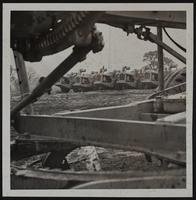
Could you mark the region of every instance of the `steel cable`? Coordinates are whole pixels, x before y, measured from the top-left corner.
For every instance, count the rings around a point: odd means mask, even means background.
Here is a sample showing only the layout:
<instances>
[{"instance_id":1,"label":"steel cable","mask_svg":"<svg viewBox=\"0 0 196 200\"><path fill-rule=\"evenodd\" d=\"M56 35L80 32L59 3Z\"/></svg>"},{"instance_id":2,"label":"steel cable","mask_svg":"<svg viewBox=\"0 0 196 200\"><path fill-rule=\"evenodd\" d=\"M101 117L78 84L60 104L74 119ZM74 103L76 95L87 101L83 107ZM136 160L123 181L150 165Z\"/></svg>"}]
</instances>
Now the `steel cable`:
<instances>
[{"instance_id":1,"label":"steel cable","mask_svg":"<svg viewBox=\"0 0 196 200\"><path fill-rule=\"evenodd\" d=\"M186 52L186 48L183 47L173 39L171 37L166 30L164 26L163 29L165 33L171 41L183 51Z\"/></svg>"}]
</instances>

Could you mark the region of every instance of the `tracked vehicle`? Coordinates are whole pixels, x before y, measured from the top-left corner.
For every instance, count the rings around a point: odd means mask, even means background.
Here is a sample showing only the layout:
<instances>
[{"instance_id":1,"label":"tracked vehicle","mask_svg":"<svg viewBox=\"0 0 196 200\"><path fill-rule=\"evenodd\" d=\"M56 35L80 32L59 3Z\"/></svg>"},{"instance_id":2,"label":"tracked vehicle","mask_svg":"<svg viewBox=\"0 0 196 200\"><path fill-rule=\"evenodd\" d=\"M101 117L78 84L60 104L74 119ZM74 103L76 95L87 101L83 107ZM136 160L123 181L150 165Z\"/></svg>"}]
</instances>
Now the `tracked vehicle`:
<instances>
[{"instance_id":1,"label":"tracked vehicle","mask_svg":"<svg viewBox=\"0 0 196 200\"><path fill-rule=\"evenodd\" d=\"M134 89L138 88L138 82L136 78L133 73L128 72L127 70L130 70L130 68L125 66L120 73L117 74L117 79L115 83L115 88L120 90L123 89Z\"/></svg>"},{"instance_id":2,"label":"tracked vehicle","mask_svg":"<svg viewBox=\"0 0 196 200\"><path fill-rule=\"evenodd\" d=\"M140 88L145 89L153 89L157 88L158 84L158 72L156 70L152 70L148 69L149 70L144 70L146 71L142 72L140 87Z\"/></svg>"},{"instance_id":3,"label":"tracked vehicle","mask_svg":"<svg viewBox=\"0 0 196 200\"><path fill-rule=\"evenodd\" d=\"M100 72L95 78L94 82L94 86L96 90L108 90L115 89L116 78L116 74L114 70L114 72L107 72L107 69L103 68L102 69L101 67Z\"/></svg>"},{"instance_id":4,"label":"tracked vehicle","mask_svg":"<svg viewBox=\"0 0 196 200\"><path fill-rule=\"evenodd\" d=\"M180 85L164 90L163 77L163 67L159 59L159 79L159 91L147 100L126 105L69 112L61 112L50 116L44 115L34 115L31 103L37 100L47 88L49 88L76 64L83 61L91 50L95 53L101 51L103 47L102 35L94 28L94 23L102 23L123 29L128 33L136 34L139 39L148 40L157 44L159 57L163 56L162 49L167 51L184 63L186 63L186 59L163 42L160 35L161 27L186 29L186 11L110 11L100 12L80 11L76 12L70 11L12 11L11 22L11 47L14 53L22 94L29 94L28 83L25 74L24 60L35 62L40 61L43 56L53 54L74 45L73 52L27 96L23 96L22 101L11 110L11 124L20 135L11 144L11 189L61 189L74 188L97 189L166 188L186 188L186 96L181 89ZM74 149L86 145L90 145L139 152L144 155L147 161L151 163L154 157L160 161L160 170L156 172L152 170L146 171L104 171L88 172L84 171L78 172L68 170L69 166L65 157ZM33 155L48 154L27 165L21 165L20 160L25 158L30 159ZM150 32L149 28L144 26L158 26L157 36ZM178 94L175 93L178 87Z\"/></svg>"},{"instance_id":5,"label":"tracked vehicle","mask_svg":"<svg viewBox=\"0 0 196 200\"><path fill-rule=\"evenodd\" d=\"M87 74L83 73L87 71L86 70L81 69L77 76L75 77L73 81L72 88L74 92L83 92L92 91L94 87L93 86L93 82L92 78L90 74Z\"/></svg>"},{"instance_id":6,"label":"tracked vehicle","mask_svg":"<svg viewBox=\"0 0 196 200\"><path fill-rule=\"evenodd\" d=\"M64 93L66 93L70 91L71 87L71 82L69 78L69 77L64 76L64 77L61 78L60 81L55 84L56 86L60 87L61 91Z\"/></svg>"}]
</instances>

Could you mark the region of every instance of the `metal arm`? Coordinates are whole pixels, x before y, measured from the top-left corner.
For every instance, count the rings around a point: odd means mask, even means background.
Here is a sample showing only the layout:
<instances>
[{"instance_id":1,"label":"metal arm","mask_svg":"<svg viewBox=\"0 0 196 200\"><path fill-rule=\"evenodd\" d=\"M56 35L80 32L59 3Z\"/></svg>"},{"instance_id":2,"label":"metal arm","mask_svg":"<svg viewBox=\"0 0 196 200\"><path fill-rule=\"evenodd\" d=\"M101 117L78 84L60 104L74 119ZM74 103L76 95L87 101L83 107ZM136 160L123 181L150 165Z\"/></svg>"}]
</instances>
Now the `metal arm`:
<instances>
[{"instance_id":1,"label":"metal arm","mask_svg":"<svg viewBox=\"0 0 196 200\"><path fill-rule=\"evenodd\" d=\"M33 102L44 93L45 90L49 88L57 81L75 65L79 62L83 61L86 57L86 56L91 50L95 53L102 50L102 49L104 45L102 36L100 32L94 32L93 35L91 45L90 45L86 47L75 47L73 50L72 54L67 58L54 70L33 90L31 94L22 100L11 112L11 118L13 119L19 111L23 109L26 106Z\"/></svg>"},{"instance_id":2,"label":"metal arm","mask_svg":"<svg viewBox=\"0 0 196 200\"><path fill-rule=\"evenodd\" d=\"M185 64L186 64L186 58L181 55L174 50L166 44L160 40L159 40L155 34L151 33L149 28L148 28L141 26L141 27L133 29L133 31L137 36L138 38L143 40L147 40L151 42L155 43L159 46L161 47L169 53L178 59Z\"/></svg>"}]
</instances>

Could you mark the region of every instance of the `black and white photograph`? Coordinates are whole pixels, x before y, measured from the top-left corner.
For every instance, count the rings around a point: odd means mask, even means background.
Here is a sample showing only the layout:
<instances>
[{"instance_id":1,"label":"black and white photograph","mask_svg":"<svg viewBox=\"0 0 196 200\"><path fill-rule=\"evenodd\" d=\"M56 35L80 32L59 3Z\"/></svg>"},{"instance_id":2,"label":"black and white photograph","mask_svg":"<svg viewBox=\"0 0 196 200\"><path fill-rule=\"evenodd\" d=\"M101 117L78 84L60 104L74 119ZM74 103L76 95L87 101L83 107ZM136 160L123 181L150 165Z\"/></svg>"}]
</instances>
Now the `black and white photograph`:
<instances>
[{"instance_id":1,"label":"black and white photograph","mask_svg":"<svg viewBox=\"0 0 196 200\"><path fill-rule=\"evenodd\" d=\"M55 196L124 197L192 197L192 153L193 65L193 4L189 3L130 3L108 4L33 3L25 4L12 3L8 4L4 3L3 8L3 161L3 196Z\"/></svg>"}]
</instances>

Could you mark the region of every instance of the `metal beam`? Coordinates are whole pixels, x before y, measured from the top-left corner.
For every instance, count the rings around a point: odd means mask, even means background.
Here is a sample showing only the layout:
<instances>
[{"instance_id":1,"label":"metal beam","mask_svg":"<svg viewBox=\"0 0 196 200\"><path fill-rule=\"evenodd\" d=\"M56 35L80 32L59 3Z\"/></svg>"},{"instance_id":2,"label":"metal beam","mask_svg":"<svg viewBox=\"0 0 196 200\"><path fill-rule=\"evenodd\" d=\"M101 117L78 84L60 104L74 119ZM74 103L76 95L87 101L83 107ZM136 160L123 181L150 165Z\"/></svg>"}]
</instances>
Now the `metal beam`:
<instances>
[{"instance_id":1,"label":"metal beam","mask_svg":"<svg viewBox=\"0 0 196 200\"><path fill-rule=\"evenodd\" d=\"M184 124L186 123L186 112L182 112L175 114L164 117L157 120L159 122L175 123L179 123Z\"/></svg>"},{"instance_id":2,"label":"metal beam","mask_svg":"<svg viewBox=\"0 0 196 200\"><path fill-rule=\"evenodd\" d=\"M169 114L155 113L141 113L140 118L140 120L147 121L155 121L164 117L168 116Z\"/></svg>"},{"instance_id":3,"label":"metal beam","mask_svg":"<svg viewBox=\"0 0 196 200\"><path fill-rule=\"evenodd\" d=\"M48 75L32 92L31 94L26 97L15 107L13 109L11 112L11 118L14 118L18 112L26 106L34 101L43 94L45 90L49 88L56 82L67 72L75 65L79 62L81 62L92 49L92 46L87 46L89 47L74 48L73 52Z\"/></svg>"},{"instance_id":4,"label":"metal beam","mask_svg":"<svg viewBox=\"0 0 196 200\"><path fill-rule=\"evenodd\" d=\"M172 176L157 176L155 177L142 177L138 178L120 179L105 180L99 181L95 181L88 183L84 183L80 185L73 187L73 189L150 189L171 188L186 188L186 180L185 176L180 177Z\"/></svg>"},{"instance_id":5,"label":"metal beam","mask_svg":"<svg viewBox=\"0 0 196 200\"><path fill-rule=\"evenodd\" d=\"M160 25L165 27L176 28L185 29L186 27L186 11L106 11L104 15L99 19L99 22L121 28L126 25L141 25L141 24L145 25L154 26L160 26Z\"/></svg>"},{"instance_id":6,"label":"metal beam","mask_svg":"<svg viewBox=\"0 0 196 200\"><path fill-rule=\"evenodd\" d=\"M158 61L158 71L159 87L159 91L165 90L164 89L164 69L163 54L163 50L161 46L157 45ZM161 41L163 41L162 38L162 27L158 26L160 27L157 27L157 39Z\"/></svg>"},{"instance_id":7,"label":"metal beam","mask_svg":"<svg viewBox=\"0 0 196 200\"><path fill-rule=\"evenodd\" d=\"M162 91L159 91L150 95L147 99L152 99L159 95L172 94L180 93L186 91L186 82L182 83L181 83L177 85L167 88Z\"/></svg>"},{"instance_id":8,"label":"metal beam","mask_svg":"<svg viewBox=\"0 0 196 200\"><path fill-rule=\"evenodd\" d=\"M100 172L94 171L66 171L54 169L55 170L49 169L43 169L29 168L31 167L25 168L25 169L19 166L14 166L12 163L11 167L14 172L14 175L19 177L20 176L27 178L39 178L47 180L47 179L59 181L75 181L73 180L82 181L95 181L109 179L116 179L137 178L146 177L167 176L173 176L178 177L185 176L186 172L185 168L173 169L167 169L156 171L147 171L137 170L137 174L134 170L125 171L119 172L121 171L98 171Z\"/></svg>"},{"instance_id":9,"label":"metal beam","mask_svg":"<svg viewBox=\"0 0 196 200\"><path fill-rule=\"evenodd\" d=\"M181 55L173 49L166 44L160 40L159 40L157 36L152 33L149 34L149 39L150 41L155 43L159 46L165 50L173 56L185 64L186 64L186 59L185 57Z\"/></svg>"},{"instance_id":10,"label":"metal beam","mask_svg":"<svg viewBox=\"0 0 196 200\"><path fill-rule=\"evenodd\" d=\"M23 57L21 53L17 51L13 51L15 63L16 65L16 72L17 70L18 79L21 95L21 99L23 99L30 94L30 90L28 81L28 77L27 75L25 63ZM29 105L24 109L25 113L29 114L33 114L33 108L31 103L30 105Z\"/></svg>"},{"instance_id":11,"label":"metal beam","mask_svg":"<svg viewBox=\"0 0 196 200\"><path fill-rule=\"evenodd\" d=\"M35 135L46 136L56 138L60 138L66 141L75 142L81 145L94 145L98 146L119 148L123 149L132 150L136 150L142 152L149 152L152 154L159 154L164 157L170 158L178 162L180 159L176 159L177 151L186 151L186 126L181 124L175 124L150 122L125 120L109 119L98 118L78 117L72 117L42 116L29 116L21 115L17 122L19 131L22 132L27 132L31 133ZM185 163L185 160L181 160L180 162Z\"/></svg>"},{"instance_id":12,"label":"metal beam","mask_svg":"<svg viewBox=\"0 0 196 200\"><path fill-rule=\"evenodd\" d=\"M144 113L152 113L153 111L153 104L155 100L153 99L149 99L151 100L146 100L138 102L134 102L127 105L114 106L98 108L83 110L75 111L71 111L55 113L56 116L72 116L83 117L102 118L116 119L129 120L141 120L141 114Z\"/></svg>"}]
</instances>

